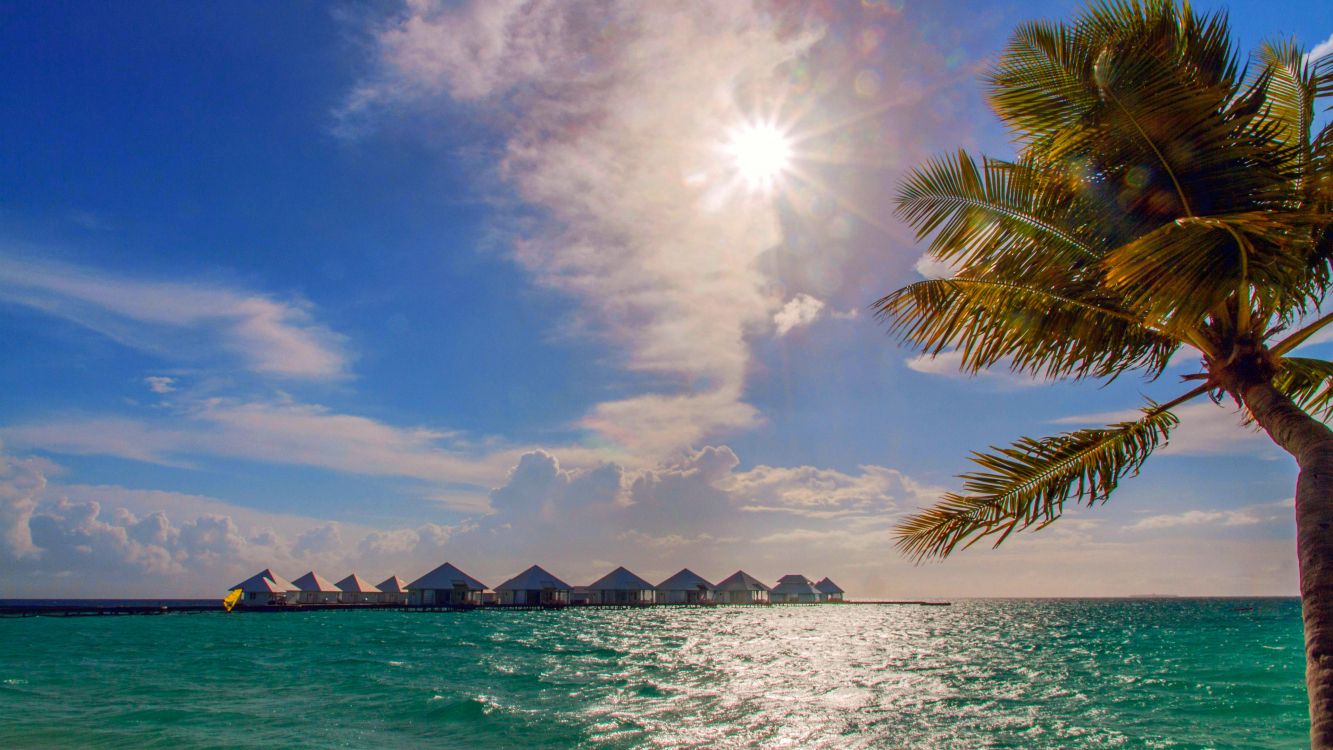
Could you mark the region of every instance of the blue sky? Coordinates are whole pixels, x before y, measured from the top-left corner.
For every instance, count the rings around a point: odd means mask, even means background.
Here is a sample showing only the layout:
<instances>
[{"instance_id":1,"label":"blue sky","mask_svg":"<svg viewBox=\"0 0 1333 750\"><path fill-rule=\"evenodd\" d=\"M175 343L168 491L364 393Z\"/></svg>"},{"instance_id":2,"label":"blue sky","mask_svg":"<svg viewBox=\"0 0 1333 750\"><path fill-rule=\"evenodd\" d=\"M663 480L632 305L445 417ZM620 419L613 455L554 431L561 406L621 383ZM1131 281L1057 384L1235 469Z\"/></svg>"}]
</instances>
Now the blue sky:
<instances>
[{"instance_id":1,"label":"blue sky","mask_svg":"<svg viewBox=\"0 0 1333 750\"><path fill-rule=\"evenodd\" d=\"M493 583L536 561L579 583L618 563L662 579L685 565L718 579L741 567L762 578L829 575L858 596L1295 593L1291 462L1222 407L1190 405L1177 439L1105 507L1074 512L1047 532L916 568L891 550L892 521L951 487L972 449L1083 425L1175 392L1188 357L1159 382L1034 384L999 371L968 379L899 347L865 311L877 296L920 277L922 248L891 214L892 191L906 169L945 149L1009 154L1005 133L985 107L979 75L1023 19L1071 16L1078 3L787 3L779 4L447 3L415 0L374 4L5 4L0 20L0 393L0 595L212 594L259 567L412 578L446 559ZM1310 48L1333 38L1333 10L1321 2L1229 4L1239 47L1290 34ZM724 145L740 125L776 119L795 141L792 168L766 191L740 180Z\"/></svg>"}]
</instances>

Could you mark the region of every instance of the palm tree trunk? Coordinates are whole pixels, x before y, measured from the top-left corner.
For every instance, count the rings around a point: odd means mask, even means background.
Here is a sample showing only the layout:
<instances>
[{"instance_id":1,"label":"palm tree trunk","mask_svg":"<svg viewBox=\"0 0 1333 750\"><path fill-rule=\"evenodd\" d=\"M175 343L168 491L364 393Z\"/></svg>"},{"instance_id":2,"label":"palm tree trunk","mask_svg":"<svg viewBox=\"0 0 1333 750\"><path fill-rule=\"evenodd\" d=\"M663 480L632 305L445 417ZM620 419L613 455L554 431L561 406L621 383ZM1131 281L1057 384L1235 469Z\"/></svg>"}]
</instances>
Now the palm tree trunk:
<instances>
[{"instance_id":1,"label":"palm tree trunk","mask_svg":"<svg viewBox=\"0 0 1333 750\"><path fill-rule=\"evenodd\" d=\"M1295 501L1300 587L1306 648L1306 678L1311 726L1311 747L1317 750L1333 750L1333 431L1307 414L1267 382L1246 387L1241 396L1256 421L1276 443L1295 458L1299 469Z\"/></svg>"}]
</instances>

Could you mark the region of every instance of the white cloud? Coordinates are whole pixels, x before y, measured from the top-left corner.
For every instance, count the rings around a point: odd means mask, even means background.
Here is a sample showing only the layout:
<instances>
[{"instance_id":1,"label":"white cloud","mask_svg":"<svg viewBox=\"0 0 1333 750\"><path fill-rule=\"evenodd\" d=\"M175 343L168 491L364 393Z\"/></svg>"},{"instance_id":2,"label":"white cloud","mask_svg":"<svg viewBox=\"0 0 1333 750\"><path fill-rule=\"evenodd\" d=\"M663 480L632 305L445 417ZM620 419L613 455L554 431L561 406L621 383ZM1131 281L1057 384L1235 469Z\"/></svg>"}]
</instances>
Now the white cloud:
<instances>
[{"instance_id":1,"label":"white cloud","mask_svg":"<svg viewBox=\"0 0 1333 750\"><path fill-rule=\"evenodd\" d=\"M927 252L920 256L914 265L914 270L923 277L929 279L938 279L951 278L957 274L959 267L936 257L933 253Z\"/></svg>"},{"instance_id":2,"label":"white cloud","mask_svg":"<svg viewBox=\"0 0 1333 750\"><path fill-rule=\"evenodd\" d=\"M808 325L816 321L824 311L826 303L805 293L800 293L787 302L773 317L777 335L782 337L796 328Z\"/></svg>"},{"instance_id":3,"label":"white cloud","mask_svg":"<svg viewBox=\"0 0 1333 750\"><path fill-rule=\"evenodd\" d=\"M456 483L488 485L499 479L518 454L515 450L479 453L458 444L467 442L455 433L420 427L397 427L361 416L339 413L322 406L285 401L255 402L212 399L187 403L168 419L155 421L115 417L67 417L0 428L0 434L12 446L80 455L107 455L165 465L188 465L191 460L200 456L239 458L269 463L317 467L351 474L410 477L445 489Z\"/></svg>"},{"instance_id":4,"label":"white cloud","mask_svg":"<svg viewBox=\"0 0 1333 750\"><path fill-rule=\"evenodd\" d=\"M36 505L36 497L46 486L46 473L50 465L37 458L19 459L0 453L0 551L12 558L21 558L33 555L37 551L30 533L29 522Z\"/></svg>"},{"instance_id":5,"label":"white cloud","mask_svg":"<svg viewBox=\"0 0 1333 750\"><path fill-rule=\"evenodd\" d=\"M1305 58L1306 62L1313 62L1325 56L1333 53L1333 34L1312 48Z\"/></svg>"},{"instance_id":6,"label":"white cloud","mask_svg":"<svg viewBox=\"0 0 1333 750\"><path fill-rule=\"evenodd\" d=\"M936 355L922 354L909 358L906 362L907 367L912 370L924 374L962 380L983 380L996 385L1011 387L1030 387L1045 385L1045 381L1023 374L1011 372L1007 368L1007 360L1002 361L991 367L973 375L962 370L963 352L959 350L949 350Z\"/></svg>"},{"instance_id":7,"label":"white cloud","mask_svg":"<svg viewBox=\"0 0 1333 750\"><path fill-rule=\"evenodd\" d=\"M514 256L542 284L581 301L580 327L618 344L628 369L656 374L680 386L594 406L584 423L627 451L652 461L710 435L756 424L755 413L741 398L750 355L746 337L770 324L778 310L757 260L783 239L775 202L745 193L720 152L729 131L751 115L749 95L775 85L781 66L798 61L818 36L818 28L803 28L799 14L778 18L774 9L748 2L672 4L643 3L481 2L458 4L411 0L405 12L377 35L380 69L351 95L341 115L345 120L443 95L508 114L507 155L500 170L524 201L547 214L551 224L514 244Z\"/></svg>"},{"instance_id":8,"label":"white cloud","mask_svg":"<svg viewBox=\"0 0 1333 750\"><path fill-rule=\"evenodd\" d=\"M164 395L176 391L175 378L164 376L148 376L143 379L144 382L153 393Z\"/></svg>"},{"instance_id":9,"label":"white cloud","mask_svg":"<svg viewBox=\"0 0 1333 750\"><path fill-rule=\"evenodd\" d=\"M0 465L24 467L0 476L0 498L26 498L26 556L0 559L0 596L211 596L263 567L273 567L290 579L314 567L335 581L352 570L376 582L393 573L411 579L448 559L492 585L537 561L573 583L586 583L620 563L655 581L687 566L716 580L741 567L769 582L789 572L831 576L857 597L901 597L1289 593L1295 590L1295 565L1290 538L1235 538L1218 532L1226 526L1252 526L1291 516L1291 501L1226 511L1192 511L1148 517L1128 528L1100 523L1081 508L1042 533L1017 535L997 552L976 547L941 564L915 567L894 552L892 528L899 511L933 501L942 488L923 486L897 471L872 465L851 473L816 467L740 467L739 458L727 447L708 447L647 470L629 471L614 465L567 469L552 455L535 451L522 459L494 494L495 512L451 523L380 529L310 518L267 513L197 496L113 487L47 483L52 464L0 454ZM3 538L12 541L18 515L1 515ZM1044 574L1059 565L1060 577Z\"/></svg>"},{"instance_id":10,"label":"white cloud","mask_svg":"<svg viewBox=\"0 0 1333 750\"><path fill-rule=\"evenodd\" d=\"M265 374L295 378L326 379L344 376L348 360L342 337L315 321L311 304L297 300L280 300L261 294L212 284L134 279L80 266L0 255L0 301L30 307L101 333L127 346L205 361L222 356L240 361L246 369Z\"/></svg>"},{"instance_id":11,"label":"white cloud","mask_svg":"<svg viewBox=\"0 0 1333 750\"><path fill-rule=\"evenodd\" d=\"M1279 502L1255 505L1232 510L1193 510L1172 514L1159 514L1147 516L1124 528L1128 531L1160 530L1184 527L1215 526L1229 527L1246 526L1292 520L1293 501L1287 500Z\"/></svg>"}]
</instances>

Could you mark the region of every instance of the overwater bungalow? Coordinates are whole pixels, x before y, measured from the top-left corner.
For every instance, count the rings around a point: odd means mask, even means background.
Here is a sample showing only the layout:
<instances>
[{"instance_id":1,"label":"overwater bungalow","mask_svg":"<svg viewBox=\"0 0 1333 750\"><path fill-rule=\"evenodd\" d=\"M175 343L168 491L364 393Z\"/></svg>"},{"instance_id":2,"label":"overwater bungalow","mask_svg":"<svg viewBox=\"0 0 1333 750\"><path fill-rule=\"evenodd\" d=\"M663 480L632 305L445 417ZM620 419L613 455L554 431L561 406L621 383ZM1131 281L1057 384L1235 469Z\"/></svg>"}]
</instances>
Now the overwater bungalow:
<instances>
[{"instance_id":1,"label":"overwater bungalow","mask_svg":"<svg viewBox=\"0 0 1333 750\"><path fill-rule=\"evenodd\" d=\"M810 580L799 574L788 574L779 579L777 586L771 589L770 600L775 603L812 603L820 601L820 593Z\"/></svg>"},{"instance_id":2,"label":"overwater bungalow","mask_svg":"<svg viewBox=\"0 0 1333 750\"><path fill-rule=\"evenodd\" d=\"M404 604L407 602L408 594L405 581L396 575L394 575L377 585L377 587L381 593L378 600L381 603L392 604Z\"/></svg>"},{"instance_id":3,"label":"overwater bungalow","mask_svg":"<svg viewBox=\"0 0 1333 750\"><path fill-rule=\"evenodd\" d=\"M243 593L238 605L247 607L284 605L294 600L299 587L266 568L253 576L231 587L231 589L241 589Z\"/></svg>"},{"instance_id":4,"label":"overwater bungalow","mask_svg":"<svg viewBox=\"0 0 1333 750\"><path fill-rule=\"evenodd\" d=\"M297 599L298 603L307 604L330 604L337 603L342 592L337 586L312 570L293 581L299 589Z\"/></svg>"},{"instance_id":5,"label":"overwater bungalow","mask_svg":"<svg viewBox=\"0 0 1333 750\"><path fill-rule=\"evenodd\" d=\"M657 589L651 584L622 566L617 568L588 586L593 604L653 604L656 600Z\"/></svg>"},{"instance_id":6,"label":"overwater bungalow","mask_svg":"<svg viewBox=\"0 0 1333 750\"><path fill-rule=\"evenodd\" d=\"M735 573L717 584L715 591L715 598L718 603L739 604L746 604L769 603L770 588L757 579L741 570Z\"/></svg>"},{"instance_id":7,"label":"overwater bungalow","mask_svg":"<svg viewBox=\"0 0 1333 750\"><path fill-rule=\"evenodd\" d=\"M482 604L482 595L487 586L465 573L450 563L446 562L415 581L407 585L408 603L415 606L466 606Z\"/></svg>"},{"instance_id":8,"label":"overwater bungalow","mask_svg":"<svg viewBox=\"0 0 1333 750\"><path fill-rule=\"evenodd\" d=\"M657 602L666 603L704 604L713 602L716 587L705 579L686 568L680 571L657 585Z\"/></svg>"},{"instance_id":9,"label":"overwater bungalow","mask_svg":"<svg viewBox=\"0 0 1333 750\"><path fill-rule=\"evenodd\" d=\"M820 594L820 600L838 602L843 601L845 592L835 583L828 576L815 583L815 587Z\"/></svg>"},{"instance_id":10,"label":"overwater bungalow","mask_svg":"<svg viewBox=\"0 0 1333 750\"><path fill-rule=\"evenodd\" d=\"M555 606L568 604L572 587L538 566L533 566L495 588L501 605L532 605Z\"/></svg>"},{"instance_id":11,"label":"overwater bungalow","mask_svg":"<svg viewBox=\"0 0 1333 750\"><path fill-rule=\"evenodd\" d=\"M380 599L381 594L380 590L353 572L335 585L340 589L339 602L344 603L377 603Z\"/></svg>"}]
</instances>

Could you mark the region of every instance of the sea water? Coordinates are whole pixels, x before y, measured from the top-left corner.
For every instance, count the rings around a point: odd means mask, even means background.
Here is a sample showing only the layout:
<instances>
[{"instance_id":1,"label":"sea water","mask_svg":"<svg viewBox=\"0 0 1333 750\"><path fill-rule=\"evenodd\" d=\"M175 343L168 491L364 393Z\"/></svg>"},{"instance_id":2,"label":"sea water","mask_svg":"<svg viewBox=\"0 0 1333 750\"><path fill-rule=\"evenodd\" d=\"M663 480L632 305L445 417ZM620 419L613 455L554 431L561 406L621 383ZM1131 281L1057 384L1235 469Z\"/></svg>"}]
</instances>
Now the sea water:
<instances>
[{"instance_id":1,"label":"sea water","mask_svg":"<svg viewBox=\"0 0 1333 750\"><path fill-rule=\"evenodd\" d=\"M944 607L873 605L442 612L344 611L108 617L0 619L0 747L256 747L629 748L633 747L1000 748L1295 748L1307 743L1300 608L1297 600L1167 600L975 600Z\"/></svg>"}]
</instances>

